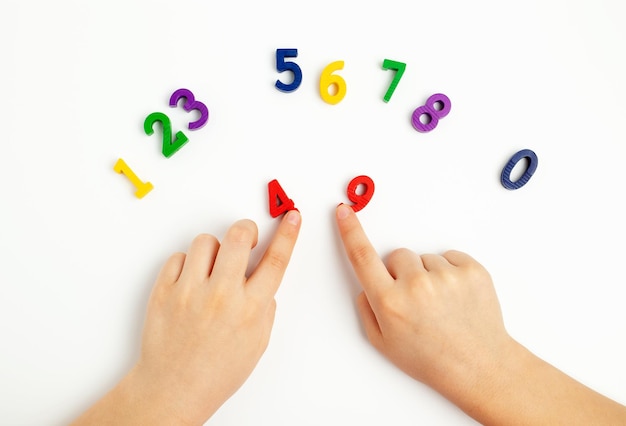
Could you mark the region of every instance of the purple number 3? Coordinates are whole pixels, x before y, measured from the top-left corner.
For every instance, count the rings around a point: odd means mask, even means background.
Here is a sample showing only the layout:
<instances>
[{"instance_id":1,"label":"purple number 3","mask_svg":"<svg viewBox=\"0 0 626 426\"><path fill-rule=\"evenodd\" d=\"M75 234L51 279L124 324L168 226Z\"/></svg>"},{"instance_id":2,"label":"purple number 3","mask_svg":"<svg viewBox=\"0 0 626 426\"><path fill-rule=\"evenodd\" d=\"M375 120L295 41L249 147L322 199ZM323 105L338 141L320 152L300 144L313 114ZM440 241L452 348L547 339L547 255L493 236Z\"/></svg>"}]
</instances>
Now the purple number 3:
<instances>
[{"instance_id":1,"label":"purple number 3","mask_svg":"<svg viewBox=\"0 0 626 426\"><path fill-rule=\"evenodd\" d=\"M189 130L195 130L204 126L208 120L209 116L209 111L205 104L196 100L192 92L187 89L182 88L177 90L171 95L169 103L171 107L177 106L178 102L181 98L185 98L185 102L183 105L184 111L190 112L197 109L200 113L200 117L197 121L191 122L188 125Z\"/></svg>"}]
</instances>

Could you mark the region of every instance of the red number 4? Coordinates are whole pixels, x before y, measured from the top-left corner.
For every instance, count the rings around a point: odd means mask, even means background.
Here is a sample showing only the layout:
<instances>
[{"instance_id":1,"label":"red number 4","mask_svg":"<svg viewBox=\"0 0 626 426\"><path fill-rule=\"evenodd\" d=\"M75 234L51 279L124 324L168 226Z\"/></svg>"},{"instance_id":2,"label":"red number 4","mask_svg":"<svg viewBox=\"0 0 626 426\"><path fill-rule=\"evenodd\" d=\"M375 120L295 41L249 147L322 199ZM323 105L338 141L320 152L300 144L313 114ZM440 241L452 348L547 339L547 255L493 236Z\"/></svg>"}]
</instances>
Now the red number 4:
<instances>
[{"instance_id":1,"label":"red number 4","mask_svg":"<svg viewBox=\"0 0 626 426\"><path fill-rule=\"evenodd\" d=\"M295 205L293 201L287 196L285 192L276 179L274 179L268 183L269 207L270 215L275 218L288 211L295 209Z\"/></svg>"}]
</instances>

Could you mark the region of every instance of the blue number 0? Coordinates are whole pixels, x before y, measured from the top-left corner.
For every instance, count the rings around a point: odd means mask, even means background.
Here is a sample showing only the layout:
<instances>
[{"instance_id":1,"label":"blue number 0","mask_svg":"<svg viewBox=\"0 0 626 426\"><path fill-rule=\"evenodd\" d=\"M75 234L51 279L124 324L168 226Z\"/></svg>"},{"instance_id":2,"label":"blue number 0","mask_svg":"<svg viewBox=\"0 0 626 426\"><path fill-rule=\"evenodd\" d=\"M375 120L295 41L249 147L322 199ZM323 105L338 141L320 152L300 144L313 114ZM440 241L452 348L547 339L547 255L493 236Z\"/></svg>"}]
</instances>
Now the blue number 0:
<instances>
[{"instance_id":1,"label":"blue number 0","mask_svg":"<svg viewBox=\"0 0 626 426\"><path fill-rule=\"evenodd\" d=\"M537 169L538 161L537 155L531 150L525 149L516 153L503 168L501 175L501 183L506 189L513 190L521 188L528 182ZM510 174L519 161L520 161L524 158L528 158L528 164L526 170L520 178L514 182L511 179Z\"/></svg>"}]
</instances>

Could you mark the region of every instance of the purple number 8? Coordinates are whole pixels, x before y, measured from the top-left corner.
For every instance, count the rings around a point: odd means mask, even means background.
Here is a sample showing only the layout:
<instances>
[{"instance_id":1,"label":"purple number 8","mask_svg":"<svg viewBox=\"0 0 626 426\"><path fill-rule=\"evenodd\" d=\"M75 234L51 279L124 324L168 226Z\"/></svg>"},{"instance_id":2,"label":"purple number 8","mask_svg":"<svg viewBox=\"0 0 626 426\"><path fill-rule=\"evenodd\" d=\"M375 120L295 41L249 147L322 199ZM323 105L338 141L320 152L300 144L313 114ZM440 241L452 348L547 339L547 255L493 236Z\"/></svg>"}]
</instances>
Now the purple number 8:
<instances>
[{"instance_id":1,"label":"purple number 8","mask_svg":"<svg viewBox=\"0 0 626 426\"><path fill-rule=\"evenodd\" d=\"M412 115L412 126L418 131L423 133L428 132L437 127L440 118L445 117L450 112L451 106L450 98L443 94L439 93L431 96L427 99L426 104L415 109ZM425 114L428 118L427 123L422 123L421 118ZM437 104L439 104L440 108L436 108Z\"/></svg>"}]
</instances>

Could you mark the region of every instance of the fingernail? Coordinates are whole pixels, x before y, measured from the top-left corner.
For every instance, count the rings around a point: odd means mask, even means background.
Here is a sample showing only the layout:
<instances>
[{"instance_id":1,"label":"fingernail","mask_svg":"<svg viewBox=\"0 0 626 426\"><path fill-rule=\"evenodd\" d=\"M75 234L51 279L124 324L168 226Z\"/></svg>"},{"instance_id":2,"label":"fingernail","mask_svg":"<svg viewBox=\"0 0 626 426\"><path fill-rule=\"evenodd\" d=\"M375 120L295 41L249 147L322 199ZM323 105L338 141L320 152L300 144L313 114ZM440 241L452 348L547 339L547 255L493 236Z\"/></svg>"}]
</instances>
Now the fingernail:
<instances>
[{"instance_id":1,"label":"fingernail","mask_svg":"<svg viewBox=\"0 0 626 426\"><path fill-rule=\"evenodd\" d=\"M351 214L352 208L344 204L340 204L337 208L337 217L340 221L346 218Z\"/></svg>"},{"instance_id":2,"label":"fingernail","mask_svg":"<svg viewBox=\"0 0 626 426\"><path fill-rule=\"evenodd\" d=\"M286 215L286 221L292 225L297 226L300 222L301 218L300 214L298 210L290 210Z\"/></svg>"}]
</instances>

